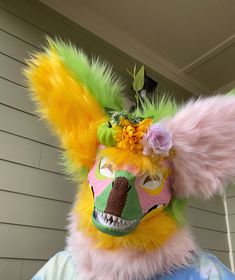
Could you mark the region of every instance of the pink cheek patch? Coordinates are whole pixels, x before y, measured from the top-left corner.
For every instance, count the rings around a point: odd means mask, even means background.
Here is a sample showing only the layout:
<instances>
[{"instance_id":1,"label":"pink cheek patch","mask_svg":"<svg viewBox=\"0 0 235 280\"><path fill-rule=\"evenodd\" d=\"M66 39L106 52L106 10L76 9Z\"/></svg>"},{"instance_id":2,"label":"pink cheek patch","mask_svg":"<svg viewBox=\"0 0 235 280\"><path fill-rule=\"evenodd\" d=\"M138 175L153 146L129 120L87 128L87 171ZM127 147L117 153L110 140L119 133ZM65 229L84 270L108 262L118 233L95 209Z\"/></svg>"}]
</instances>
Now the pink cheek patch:
<instances>
[{"instance_id":1,"label":"pink cheek patch","mask_svg":"<svg viewBox=\"0 0 235 280\"><path fill-rule=\"evenodd\" d=\"M158 195L152 195L146 192L141 185L141 178L137 178L136 183L136 188L139 198L140 203L143 213L143 214L147 213L149 209L150 209L156 205L168 205L171 199L171 193L170 189L171 179L169 176L166 181L163 187L162 192Z\"/></svg>"},{"instance_id":2,"label":"pink cheek patch","mask_svg":"<svg viewBox=\"0 0 235 280\"><path fill-rule=\"evenodd\" d=\"M96 197L100 195L104 190L113 180L112 178L104 179L98 179L96 176L96 170L98 166L99 162L97 160L95 164L88 174L88 182L93 189L94 195L95 200L96 198Z\"/></svg>"}]
</instances>

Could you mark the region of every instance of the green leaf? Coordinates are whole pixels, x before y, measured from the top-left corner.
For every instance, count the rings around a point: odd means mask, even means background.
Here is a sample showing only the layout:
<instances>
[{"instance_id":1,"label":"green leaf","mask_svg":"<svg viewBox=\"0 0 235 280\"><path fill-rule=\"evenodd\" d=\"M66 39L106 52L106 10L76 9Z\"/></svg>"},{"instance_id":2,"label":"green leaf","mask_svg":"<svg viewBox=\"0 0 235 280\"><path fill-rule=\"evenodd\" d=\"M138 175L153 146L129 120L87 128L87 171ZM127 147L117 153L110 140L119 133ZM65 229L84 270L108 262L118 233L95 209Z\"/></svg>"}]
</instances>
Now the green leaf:
<instances>
[{"instance_id":1,"label":"green leaf","mask_svg":"<svg viewBox=\"0 0 235 280\"><path fill-rule=\"evenodd\" d=\"M134 72L133 70L134 76L135 78L136 72L136 63L134 66Z\"/></svg>"},{"instance_id":2,"label":"green leaf","mask_svg":"<svg viewBox=\"0 0 235 280\"><path fill-rule=\"evenodd\" d=\"M133 88L136 92L142 89L144 85L144 76L145 72L143 64L140 69L134 78L133 84Z\"/></svg>"}]
</instances>

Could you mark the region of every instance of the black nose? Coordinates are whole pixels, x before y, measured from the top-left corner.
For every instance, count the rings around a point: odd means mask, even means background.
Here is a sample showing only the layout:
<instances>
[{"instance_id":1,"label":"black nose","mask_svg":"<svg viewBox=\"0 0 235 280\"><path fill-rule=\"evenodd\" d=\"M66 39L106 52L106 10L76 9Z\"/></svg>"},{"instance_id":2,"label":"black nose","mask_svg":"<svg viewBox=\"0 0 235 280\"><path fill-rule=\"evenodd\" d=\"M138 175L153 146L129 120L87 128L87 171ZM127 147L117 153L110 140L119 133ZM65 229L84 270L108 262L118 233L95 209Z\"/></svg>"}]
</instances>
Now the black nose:
<instances>
[{"instance_id":1,"label":"black nose","mask_svg":"<svg viewBox=\"0 0 235 280\"><path fill-rule=\"evenodd\" d=\"M113 186L111 192L110 192L106 207L105 212L113 215L116 216L120 217L121 215L126 202L128 189L129 184L128 180L124 177L117 177L113 183Z\"/></svg>"}]
</instances>

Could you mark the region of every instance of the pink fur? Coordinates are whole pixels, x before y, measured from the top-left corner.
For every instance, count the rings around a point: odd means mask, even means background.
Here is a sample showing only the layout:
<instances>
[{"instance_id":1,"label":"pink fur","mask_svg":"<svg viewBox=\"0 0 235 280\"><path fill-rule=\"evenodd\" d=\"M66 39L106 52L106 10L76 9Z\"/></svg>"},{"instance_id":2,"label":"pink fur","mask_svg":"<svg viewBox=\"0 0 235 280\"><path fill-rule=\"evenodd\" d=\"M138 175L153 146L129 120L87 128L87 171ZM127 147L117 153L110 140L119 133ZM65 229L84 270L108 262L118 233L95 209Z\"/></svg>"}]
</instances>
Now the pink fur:
<instances>
[{"instance_id":1,"label":"pink fur","mask_svg":"<svg viewBox=\"0 0 235 280\"><path fill-rule=\"evenodd\" d=\"M195 196L198 197L208 198L217 192L222 192L225 185L231 180L235 178L235 97L231 96L217 96L203 99L201 99L195 102L191 102L172 118L164 123L173 135L173 144L176 150L177 154L174 160L175 176L174 189L177 195L183 197Z\"/></svg>"},{"instance_id":2,"label":"pink fur","mask_svg":"<svg viewBox=\"0 0 235 280\"><path fill-rule=\"evenodd\" d=\"M191 235L187 229L181 229L165 244L161 248L154 251L145 252L132 249L115 251L106 251L101 249L97 249L91 239L83 234L82 232L77 231L76 226L77 224L75 216L72 216L69 231L69 236L67 240L68 247L75 261L79 276L83 280L132 280L147 279L153 275L166 273L186 265L192 260L193 255L196 251L196 247L194 243Z\"/></svg>"}]
</instances>

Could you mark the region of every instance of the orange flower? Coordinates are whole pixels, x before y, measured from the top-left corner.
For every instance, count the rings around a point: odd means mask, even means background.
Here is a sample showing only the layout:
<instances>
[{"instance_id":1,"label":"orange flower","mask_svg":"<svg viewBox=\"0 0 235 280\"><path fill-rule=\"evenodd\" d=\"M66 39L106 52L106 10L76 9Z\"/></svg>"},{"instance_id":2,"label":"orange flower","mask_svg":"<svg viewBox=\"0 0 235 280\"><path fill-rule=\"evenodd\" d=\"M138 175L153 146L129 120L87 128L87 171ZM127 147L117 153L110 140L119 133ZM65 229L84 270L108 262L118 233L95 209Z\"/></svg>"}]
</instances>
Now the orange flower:
<instances>
[{"instance_id":1,"label":"orange flower","mask_svg":"<svg viewBox=\"0 0 235 280\"><path fill-rule=\"evenodd\" d=\"M121 118L120 122L120 126L114 126L115 132L114 138L117 143L117 147L122 149L133 150L139 151L142 150L142 146L140 142L147 130L152 121L153 120L149 118L145 119L138 124L132 124L129 120L122 118Z\"/></svg>"}]
</instances>

